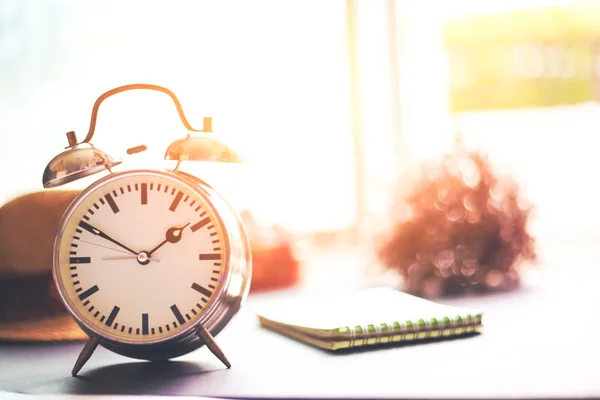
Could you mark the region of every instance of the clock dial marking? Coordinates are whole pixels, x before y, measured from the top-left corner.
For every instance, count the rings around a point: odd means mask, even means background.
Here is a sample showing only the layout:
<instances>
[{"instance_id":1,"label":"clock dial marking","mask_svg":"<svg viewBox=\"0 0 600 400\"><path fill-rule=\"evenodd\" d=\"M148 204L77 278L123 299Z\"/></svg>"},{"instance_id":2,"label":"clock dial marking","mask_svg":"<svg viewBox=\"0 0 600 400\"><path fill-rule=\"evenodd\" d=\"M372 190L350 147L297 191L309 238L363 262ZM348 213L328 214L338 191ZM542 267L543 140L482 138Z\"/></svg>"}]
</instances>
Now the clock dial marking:
<instances>
[{"instance_id":1,"label":"clock dial marking","mask_svg":"<svg viewBox=\"0 0 600 400\"><path fill-rule=\"evenodd\" d=\"M199 254L199 259L200 261L209 260L220 260L221 258L221 254L217 253L205 253L203 254Z\"/></svg>"},{"instance_id":2,"label":"clock dial marking","mask_svg":"<svg viewBox=\"0 0 600 400\"><path fill-rule=\"evenodd\" d=\"M179 323L179 324L183 324L186 322L183 316L177 306L178 305L173 304L170 308Z\"/></svg>"},{"instance_id":3,"label":"clock dial marking","mask_svg":"<svg viewBox=\"0 0 600 400\"><path fill-rule=\"evenodd\" d=\"M71 257L69 260L71 264L76 264L91 263L91 257Z\"/></svg>"},{"instance_id":4,"label":"clock dial marking","mask_svg":"<svg viewBox=\"0 0 600 400\"><path fill-rule=\"evenodd\" d=\"M148 335L149 331L149 317L147 313L143 313L142 316L142 334L144 335Z\"/></svg>"},{"instance_id":5,"label":"clock dial marking","mask_svg":"<svg viewBox=\"0 0 600 400\"><path fill-rule=\"evenodd\" d=\"M108 318L105 323L108 327L112 326L112 325L120 310L120 308L119 307L115 305L112 310Z\"/></svg>"},{"instance_id":6,"label":"clock dial marking","mask_svg":"<svg viewBox=\"0 0 600 400\"><path fill-rule=\"evenodd\" d=\"M147 185L146 183L142 183L141 186L141 204L147 204L147 196L148 192Z\"/></svg>"},{"instance_id":7,"label":"clock dial marking","mask_svg":"<svg viewBox=\"0 0 600 400\"><path fill-rule=\"evenodd\" d=\"M206 217L190 227L191 231L194 232L210 223L210 218Z\"/></svg>"},{"instance_id":8,"label":"clock dial marking","mask_svg":"<svg viewBox=\"0 0 600 400\"><path fill-rule=\"evenodd\" d=\"M197 291L203 295L209 297L212 295L212 292L206 288L194 282L191 287L193 289Z\"/></svg>"},{"instance_id":9,"label":"clock dial marking","mask_svg":"<svg viewBox=\"0 0 600 400\"><path fill-rule=\"evenodd\" d=\"M115 214L119 212L120 210L110 193L109 193L105 195L105 198L110 207ZM114 190L113 192L115 195L116 197L116 193Z\"/></svg>"},{"instance_id":10,"label":"clock dial marking","mask_svg":"<svg viewBox=\"0 0 600 400\"><path fill-rule=\"evenodd\" d=\"M175 212L182 198L184 193L181 191L179 191L175 197L169 208L170 211Z\"/></svg>"},{"instance_id":11,"label":"clock dial marking","mask_svg":"<svg viewBox=\"0 0 600 400\"><path fill-rule=\"evenodd\" d=\"M99 287L96 285L95 285L91 287L83 292L84 293L79 294L79 299L83 301L95 293L99 291Z\"/></svg>"}]
</instances>

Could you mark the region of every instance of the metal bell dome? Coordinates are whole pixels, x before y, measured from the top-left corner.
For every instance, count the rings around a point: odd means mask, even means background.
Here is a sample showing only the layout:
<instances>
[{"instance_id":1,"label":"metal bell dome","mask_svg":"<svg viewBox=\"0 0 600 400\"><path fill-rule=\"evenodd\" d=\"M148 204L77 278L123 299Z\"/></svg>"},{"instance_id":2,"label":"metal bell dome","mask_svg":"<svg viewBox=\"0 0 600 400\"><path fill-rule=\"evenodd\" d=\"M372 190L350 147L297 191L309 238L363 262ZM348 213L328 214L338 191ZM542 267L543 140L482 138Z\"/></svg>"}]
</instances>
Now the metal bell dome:
<instances>
[{"instance_id":1,"label":"metal bell dome","mask_svg":"<svg viewBox=\"0 0 600 400\"><path fill-rule=\"evenodd\" d=\"M185 137L172 142L168 147L165 153L165 160L190 161L206 161L232 163L242 163L242 157L228 145L215 137L212 130L212 118L206 117L203 122L203 129L197 134L189 134Z\"/></svg>"},{"instance_id":2,"label":"metal bell dome","mask_svg":"<svg viewBox=\"0 0 600 400\"><path fill-rule=\"evenodd\" d=\"M43 173L43 186L46 188L53 188L73 181L105 170L109 170L122 162L115 160L105 152L96 148L90 143L83 143L77 144L76 137L74 132L68 132L67 135L69 142L70 148L54 157L47 165Z\"/></svg>"}]
</instances>

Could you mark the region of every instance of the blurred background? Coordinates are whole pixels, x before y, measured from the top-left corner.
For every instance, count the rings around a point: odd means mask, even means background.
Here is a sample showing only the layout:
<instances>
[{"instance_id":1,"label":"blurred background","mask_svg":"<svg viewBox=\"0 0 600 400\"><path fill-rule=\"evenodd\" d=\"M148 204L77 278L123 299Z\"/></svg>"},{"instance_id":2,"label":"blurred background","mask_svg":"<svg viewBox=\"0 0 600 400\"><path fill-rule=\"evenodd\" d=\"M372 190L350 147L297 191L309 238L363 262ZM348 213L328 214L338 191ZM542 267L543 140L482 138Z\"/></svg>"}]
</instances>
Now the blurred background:
<instances>
[{"instance_id":1,"label":"blurred background","mask_svg":"<svg viewBox=\"0 0 600 400\"><path fill-rule=\"evenodd\" d=\"M485 151L498 170L513 176L535 208L529 229L536 240L543 266L582 271L592 265L584 260L573 265L571 254L600 241L600 211L593 173L598 167L597 147L600 122L600 1L519 0L483 1L306 0L301 2L257 1L86 2L62 0L0 0L0 153L2 162L0 204L26 192L41 190L42 172L48 161L66 146L65 132L75 130L81 140L87 132L92 105L99 95L119 85L142 82L165 86L177 94L192 125L201 126L203 116L212 116L215 131L227 137L247 160L241 184L224 172L248 211L255 242L272 249L282 244L284 255L275 256L276 269L288 264L291 272L281 281L320 287L360 282L378 266L375 251L379 235L386 230L396 195L410 189L404 176L451 150L458 134L468 147ZM149 150L141 156L160 165L167 145L186 134L169 99L161 94L140 91L122 94L103 102L93 143L110 154L121 155L126 148L145 143Z\"/></svg>"}]
</instances>

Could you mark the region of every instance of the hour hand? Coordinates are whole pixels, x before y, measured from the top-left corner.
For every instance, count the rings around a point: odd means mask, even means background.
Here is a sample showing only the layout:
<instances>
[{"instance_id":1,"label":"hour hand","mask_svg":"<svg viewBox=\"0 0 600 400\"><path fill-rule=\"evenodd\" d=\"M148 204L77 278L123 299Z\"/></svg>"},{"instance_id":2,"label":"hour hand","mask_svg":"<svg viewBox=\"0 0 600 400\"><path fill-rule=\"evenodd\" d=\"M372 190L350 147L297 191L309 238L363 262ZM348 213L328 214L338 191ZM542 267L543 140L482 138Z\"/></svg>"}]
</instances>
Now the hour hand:
<instances>
[{"instance_id":1,"label":"hour hand","mask_svg":"<svg viewBox=\"0 0 600 400\"><path fill-rule=\"evenodd\" d=\"M137 255L138 253L121 243L111 237L100 230L85 222L81 221L79 224L80 227L93 234L111 242L117 245L131 253Z\"/></svg>"},{"instance_id":2,"label":"hour hand","mask_svg":"<svg viewBox=\"0 0 600 400\"><path fill-rule=\"evenodd\" d=\"M149 257L162 246L167 243L176 243L180 241L182 236L182 232L190 223L188 223L181 227L174 227L168 229L165 235L165 240L164 240L151 250L147 253Z\"/></svg>"}]
</instances>

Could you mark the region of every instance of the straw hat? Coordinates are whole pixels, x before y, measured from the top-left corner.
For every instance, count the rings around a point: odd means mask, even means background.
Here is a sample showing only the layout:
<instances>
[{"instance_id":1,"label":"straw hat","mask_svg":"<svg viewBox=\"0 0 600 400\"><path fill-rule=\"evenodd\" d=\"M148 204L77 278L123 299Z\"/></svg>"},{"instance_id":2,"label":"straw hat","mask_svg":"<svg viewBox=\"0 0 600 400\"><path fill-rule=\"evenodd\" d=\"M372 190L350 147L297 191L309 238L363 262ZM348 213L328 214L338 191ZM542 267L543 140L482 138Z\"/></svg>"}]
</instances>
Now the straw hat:
<instances>
[{"instance_id":1,"label":"straw hat","mask_svg":"<svg viewBox=\"0 0 600 400\"><path fill-rule=\"evenodd\" d=\"M17 197L0 208L0 341L62 341L87 340L87 336L77 325L64 307L56 289L52 276L52 250L56 230L62 214L79 192L70 190L46 190Z\"/></svg>"}]
</instances>

